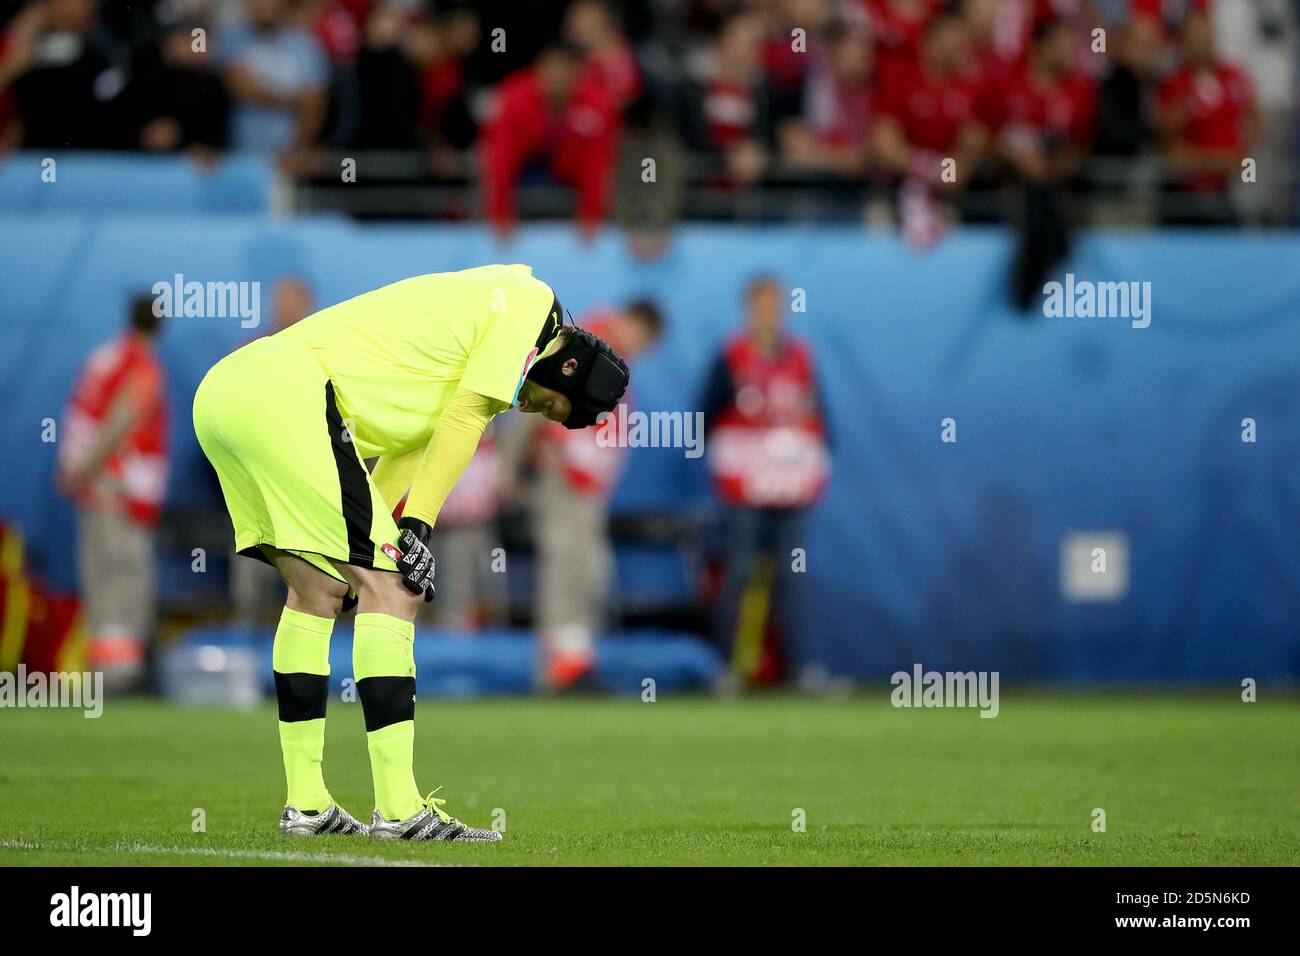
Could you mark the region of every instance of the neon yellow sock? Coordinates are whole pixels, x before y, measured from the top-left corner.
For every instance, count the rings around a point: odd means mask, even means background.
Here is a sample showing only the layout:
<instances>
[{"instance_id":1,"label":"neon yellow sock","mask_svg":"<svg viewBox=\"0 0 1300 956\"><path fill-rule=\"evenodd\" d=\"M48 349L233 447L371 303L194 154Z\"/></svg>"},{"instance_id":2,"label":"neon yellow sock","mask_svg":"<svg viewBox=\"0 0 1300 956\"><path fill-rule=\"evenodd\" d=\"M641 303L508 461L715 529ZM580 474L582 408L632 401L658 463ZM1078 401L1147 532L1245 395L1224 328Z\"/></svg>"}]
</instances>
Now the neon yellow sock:
<instances>
[{"instance_id":1,"label":"neon yellow sock","mask_svg":"<svg viewBox=\"0 0 1300 956\"><path fill-rule=\"evenodd\" d=\"M421 811L423 804L413 773L414 720L392 724L366 734L373 776L376 808L386 820L404 820Z\"/></svg>"},{"instance_id":2,"label":"neon yellow sock","mask_svg":"<svg viewBox=\"0 0 1300 956\"><path fill-rule=\"evenodd\" d=\"M415 668L413 654L414 624L392 616L378 613L357 614L354 629L353 665L367 730L367 744L371 762L376 808L386 820L406 819L418 813L423 805L413 772L415 689Z\"/></svg>"},{"instance_id":3,"label":"neon yellow sock","mask_svg":"<svg viewBox=\"0 0 1300 956\"><path fill-rule=\"evenodd\" d=\"M279 714L279 731L287 785L286 803L304 811L322 811L333 802L323 780L323 756L329 668L328 650L334 619L317 617L285 607L275 634L273 657Z\"/></svg>"},{"instance_id":4,"label":"neon yellow sock","mask_svg":"<svg viewBox=\"0 0 1300 956\"><path fill-rule=\"evenodd\" d=\"M321 811L327 808L333 801L324 783L322 765L324 741L325 719L279 723L279 731L287 785L286 803L303 811Z\"/></svg>"}]
</instances>

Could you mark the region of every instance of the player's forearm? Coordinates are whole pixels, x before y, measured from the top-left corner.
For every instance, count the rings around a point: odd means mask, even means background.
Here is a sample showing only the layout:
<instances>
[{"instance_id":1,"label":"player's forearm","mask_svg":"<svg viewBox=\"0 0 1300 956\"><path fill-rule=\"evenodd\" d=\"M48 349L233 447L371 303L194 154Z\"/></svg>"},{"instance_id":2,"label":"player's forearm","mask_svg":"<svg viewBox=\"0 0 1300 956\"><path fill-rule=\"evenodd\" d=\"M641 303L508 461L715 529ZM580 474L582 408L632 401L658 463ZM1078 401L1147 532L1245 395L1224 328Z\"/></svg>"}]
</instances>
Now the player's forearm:
<instances>
[{"instance_id":1,"label":"player's forearm","mask_svg":"<svg viewBox=\"0 0 1300 956\"><path fill-rule=\"evenodd\" d=\"M404 508L403 517L418 519L433 527L443 504L473 456L486 425L499 408L499 404L488 398L465 389L458 389L442 416L425 450Z\"/></svg>"}]
</instances>

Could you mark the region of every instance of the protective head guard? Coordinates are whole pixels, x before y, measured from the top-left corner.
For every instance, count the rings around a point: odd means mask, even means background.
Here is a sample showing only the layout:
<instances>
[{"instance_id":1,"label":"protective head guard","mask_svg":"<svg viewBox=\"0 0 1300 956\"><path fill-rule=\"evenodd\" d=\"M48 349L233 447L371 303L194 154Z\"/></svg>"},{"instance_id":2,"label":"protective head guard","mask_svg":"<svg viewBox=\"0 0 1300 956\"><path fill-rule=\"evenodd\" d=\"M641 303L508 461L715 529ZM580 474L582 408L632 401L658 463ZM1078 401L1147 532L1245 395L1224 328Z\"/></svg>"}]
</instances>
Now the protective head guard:
<instances>
[{"instance_id":1,"label":"protective head guard","mask_svg":"<svg viewBox=\"0 0 1300 956\"><path fill-rule=\"evenodd\" d=\"M626 390L629 380L628 365L605 341L585 329L570 326L563 330L566 336L561 347L552 354L534 361L527 377L538 384L564 394L571 402L571 412L563 424L570 429L583 428L595 424L600 414L614 409ZM577 359L577 366L572 375L565 375L561 368L569 358Z\"/></svg>"}]
</instances>

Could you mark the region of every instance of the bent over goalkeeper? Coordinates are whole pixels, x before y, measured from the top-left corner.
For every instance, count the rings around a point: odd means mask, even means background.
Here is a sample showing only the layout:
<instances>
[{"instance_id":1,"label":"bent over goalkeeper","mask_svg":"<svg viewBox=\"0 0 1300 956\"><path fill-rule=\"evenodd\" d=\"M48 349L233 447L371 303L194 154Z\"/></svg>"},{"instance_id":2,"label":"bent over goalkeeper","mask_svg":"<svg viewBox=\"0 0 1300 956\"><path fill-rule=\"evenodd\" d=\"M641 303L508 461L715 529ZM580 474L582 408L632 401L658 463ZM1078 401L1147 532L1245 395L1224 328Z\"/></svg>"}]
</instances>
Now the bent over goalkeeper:
<instances>
[{"instance_id":1,"label":"bent over goalkeeper","mask_svg":"<svg viewBox=\"0 0 1300 956\"><path fill-rule=\"evenodd\" d=\"M232 353L209 370L194 398L196 437L220 478L239 553L272 563L284 577L289 593L274 639L273 664L288 795L279 828L288 836L367 833L376 840L497 840L500 833L465 826L442 809L445 801L417 790L413 768L415 695L414 618L420 602L433 598L434 563L428 545L440 508L472 456L488 420L513 406L577 429L615 407L628 383L627 365L606 343L584 330L565 325L555 293L522 265L494 265L410 278L335 305ZM335 803L323 781L322 765L329 668L328 645L335 618L355 598L353 668L365 722L376 799L372 823L366 827ZM391 515L405 494L403 517L395 524Z\"/></svg>"}]
</instances>

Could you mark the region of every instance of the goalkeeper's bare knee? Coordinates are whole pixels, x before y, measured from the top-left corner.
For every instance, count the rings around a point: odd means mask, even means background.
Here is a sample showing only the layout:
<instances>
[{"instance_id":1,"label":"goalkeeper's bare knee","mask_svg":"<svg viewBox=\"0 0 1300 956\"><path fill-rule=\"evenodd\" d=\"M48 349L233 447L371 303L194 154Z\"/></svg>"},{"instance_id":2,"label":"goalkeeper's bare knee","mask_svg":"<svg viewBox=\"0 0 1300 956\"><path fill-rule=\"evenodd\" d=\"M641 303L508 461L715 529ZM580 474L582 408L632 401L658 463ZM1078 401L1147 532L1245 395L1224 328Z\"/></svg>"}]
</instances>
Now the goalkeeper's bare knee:
<instances>
[{"instance_id":1,"label":"goalkeeper's bare knee","mask_svg":"<svg viewBox=\"0 0 1300 956\"><path fill-rule=\"evenodd\" d=\"M338 568L357 593L357 613L381 613L412 623L423 602L422 595L414 594L406 589L400 576L394 572L363 568L352 565L336 564Z\"/></svg>"},{"instance_id":2,"label":"goalkeeper's bare knee","mask_svg":"<svg viewBox=\"0 0 1300 956\"><path fill-rule=\"evenodd\" d=\"M348 584L333 577L295 555L286 552L266 549L269 556L281 574L288 588L287 606L294 610L322 618L337 618L349 589Z\"/></svg>"}]
</instances>

